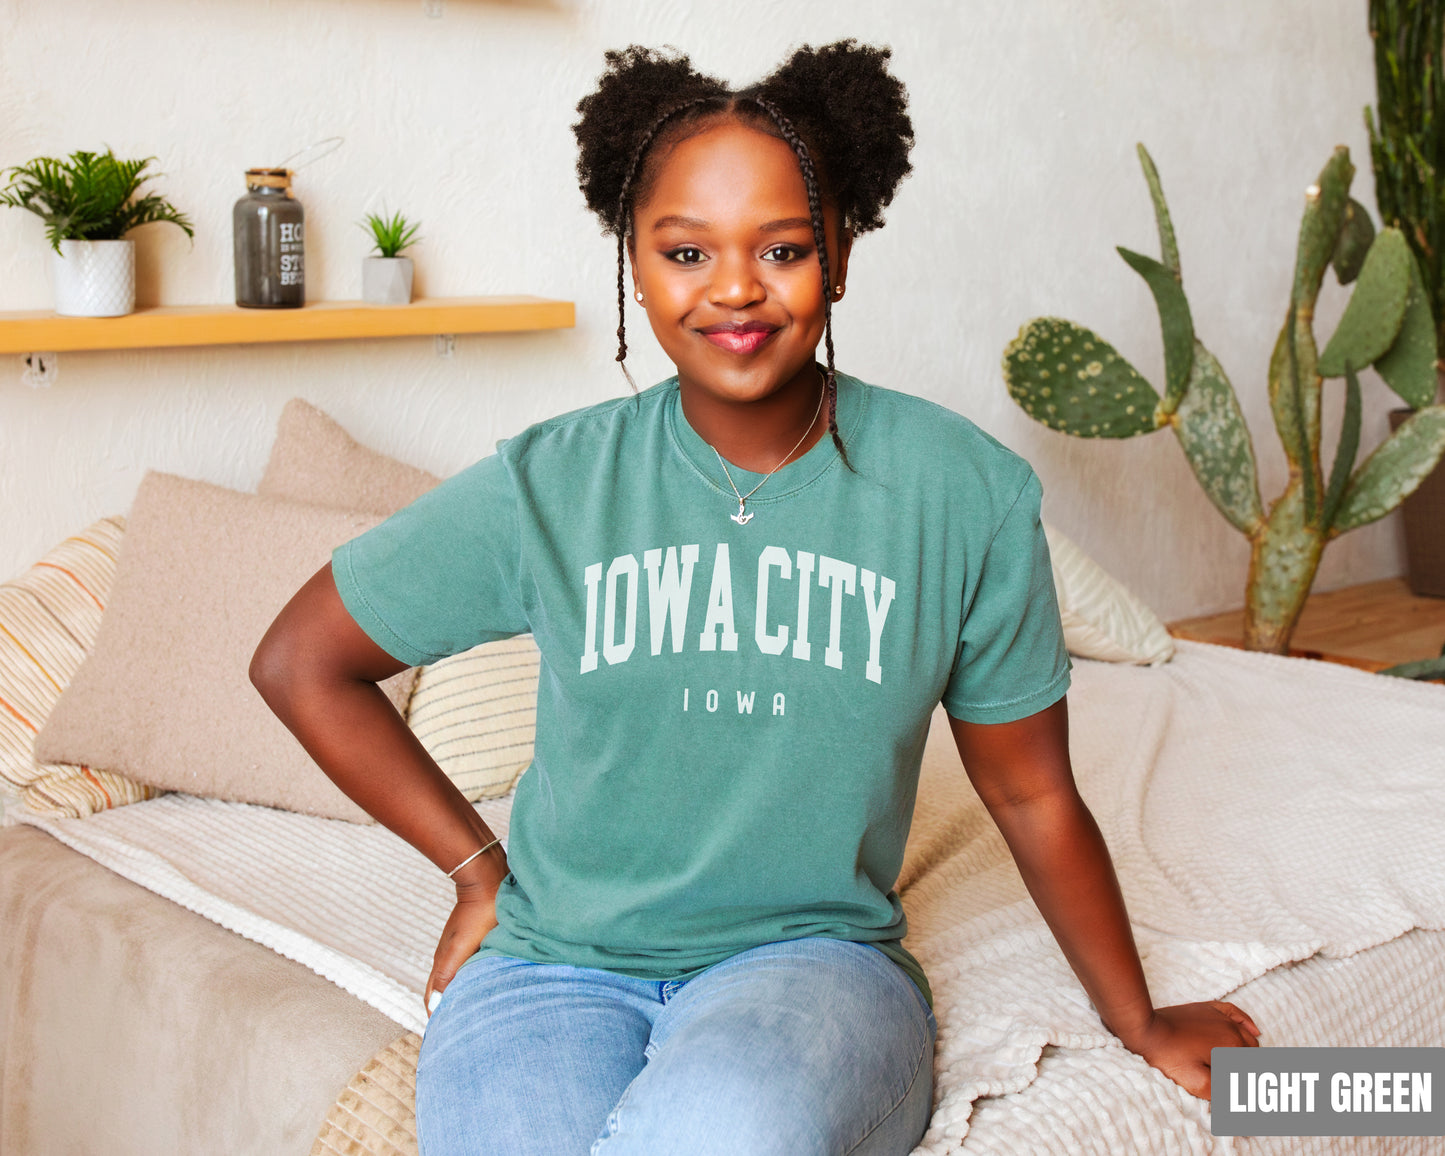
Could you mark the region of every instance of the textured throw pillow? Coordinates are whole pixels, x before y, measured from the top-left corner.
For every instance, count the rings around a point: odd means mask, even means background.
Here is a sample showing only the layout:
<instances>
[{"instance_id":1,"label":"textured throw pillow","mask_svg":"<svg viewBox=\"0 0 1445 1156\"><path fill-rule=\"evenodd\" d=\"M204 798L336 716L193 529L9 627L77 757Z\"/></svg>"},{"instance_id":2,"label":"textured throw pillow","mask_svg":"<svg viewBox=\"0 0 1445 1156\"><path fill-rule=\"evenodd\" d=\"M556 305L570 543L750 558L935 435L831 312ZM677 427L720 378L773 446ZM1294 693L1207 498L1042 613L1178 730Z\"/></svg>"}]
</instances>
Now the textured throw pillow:
<instances>
[{"instance_id":1,"label":"textured throw pillow","mask_svg":"<svg viewBox=\"0 0 1445 1156\"><path fill-rule=\"evenodd\" d=\"M1079 657L1104 661L1154 665L1168 660L1174 655L1174 642L1161 621L1148 607L1064 535L1046 524L1045 528L1068 651Z\"/></svg>"},{"instance_id":2,"label":"textured throw pillow","mask_svg":"<svg viewBox=\"0 0 1445 1156\"><path fill-rule=\"evenodd\" d=\"M278 432L257 493L269 497L386 515L390 515L439 483L440 478L360 445L328 415L298 397L287 402L278 425Z\"/></svg>"},{"instance_id":3,"label":"textured throw pillow","mask_svg":"<svg viewBox=\"0 0 1445 1156\"><path fill-rule=\"evenodd\" d=\"M267 707L248 680L248 665L255 647L282 606L329 557L332 548L382 520L378 516L274 500L155 472L144 477L131 510L111 598L92 653L56 704L36 742L39 759L101 767L162 788L363 822L370 819L331 783ZM396 704L404 706L416 677L408 670L381 684Z\"/></svg>"},{"instance_id":4,"label":"textured throw pillow","mask_svg":"<svg viewBox=\"0 0 1445 1156\"><path fill-rule=\"evenodd\" d=\"M125 522L119 517L105 518L59 544L26 572L0 586L0 778L31 811L74 818L153 796L155 790L122 776L85 765L36 765L35 738L93 645L110 593Z\"/></svg>"},{"instance_id":5,"label":"textured throw pillow","mask_svg":"<svg viewBox=\"0 0 1445 1156\"><path fill-rule=\"evenodd\" d=\"M421 669L407 712L408 723L440 767L471 802L508 793L531 760L533 748L539 655L530 636L484 644ZM264 495L389 515L440 482L436 477L359 444L328 415L298 398L286 404L266 472L257 490Z\"/></svg>"},{"instance_id":6,"label":"textured throw pillow","mask_svg":"<svg viewBox=\"0 0 1445 1156\"><path fill-rule=\"evenodd\" d=\"M540 655L531 635L486 643L421 669L409 708L407 721L437 763L470 801L507 794L532 760Z\"/></svg>"}]
</instances>

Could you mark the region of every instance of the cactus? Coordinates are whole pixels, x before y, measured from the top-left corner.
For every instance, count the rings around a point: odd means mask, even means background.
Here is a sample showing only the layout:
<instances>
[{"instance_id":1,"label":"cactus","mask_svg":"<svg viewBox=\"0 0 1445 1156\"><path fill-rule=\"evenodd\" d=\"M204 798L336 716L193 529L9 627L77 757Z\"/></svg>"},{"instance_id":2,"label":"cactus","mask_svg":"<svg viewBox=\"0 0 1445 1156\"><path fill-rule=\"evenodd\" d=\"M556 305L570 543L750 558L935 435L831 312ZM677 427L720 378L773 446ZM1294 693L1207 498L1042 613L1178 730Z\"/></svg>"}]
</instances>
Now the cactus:
<instances>
[{"instance_id":1,"label":"cactus","mask_svg":"<svg viewBox=\"0 0 1445 1156\"><path fill-rule=\"evenodd\" d=\"M1369 136L1376 198L1383 223L1400 228L1420 263L1421 287L1430 307L1438 344L1445 348L1445 198L1442 194L1442 180L1445 176L1445 118L1438 113L1445 105L1445 65L1440 48L1445 39L1445 5L1438 0L1369 0L1368 25L1372 40L1377 88L1377 111L1363 110Z\"/></svg>"},{"instance_id":2,"label":"cactus","mask_svg":"<svg viewBox=\"0 0 1445 1156\"><path fill-rule=\"evenodd\" d=\"M1156 301L1165 350L1165 386L1162 395L1102 337L1072 322L1050 317L1030 320L1004 352L1003 371L1009 393L1029 415L1054 430L1075 436L1124 438L1171 426L1197 479L1219 512L1252 543L1246 590L1245 645L1284 654L1327 543L1341 534L1382 517L1413 491L1445 453L1445 406L1429 406L1435 392L1436 332L1427 283L1405 237L1395 227L1376 231L1364 207L1347 195L1355 171L1346 148L1338 147L1306 194L1289 306L1267 370L1271 412L1289 464L1289 481L1267 511L1260 496L1253 444L1236 395L1219 362L1198 339L1184 291L1178 249L1157 169L1143 145L1137 146L1159 228L1161 261L1120 248L1118 253L1144 279ZM1362 408L1357 372L1372 364L1392 390L1419 411L1357 466ZM1326 271L1332 265L1341 284L1355 284L1345 312L1322 353L1313 332L1314 308ZM1321 452L1321 407L1324 379L1344 378L1344 416L1327 480Z\"/></svg>"},{"instance_id":3,"label":"cactus","mask_svg":"<svg viewBox=\"0 0 1445 1156\"><path fill-rule=\"evenodd\" d=\"M1380 674L1396 677L1426 681L1445 680L1445 648L1438 657L1396 665L1379 671Z\"/></svg>"}]
</instances>

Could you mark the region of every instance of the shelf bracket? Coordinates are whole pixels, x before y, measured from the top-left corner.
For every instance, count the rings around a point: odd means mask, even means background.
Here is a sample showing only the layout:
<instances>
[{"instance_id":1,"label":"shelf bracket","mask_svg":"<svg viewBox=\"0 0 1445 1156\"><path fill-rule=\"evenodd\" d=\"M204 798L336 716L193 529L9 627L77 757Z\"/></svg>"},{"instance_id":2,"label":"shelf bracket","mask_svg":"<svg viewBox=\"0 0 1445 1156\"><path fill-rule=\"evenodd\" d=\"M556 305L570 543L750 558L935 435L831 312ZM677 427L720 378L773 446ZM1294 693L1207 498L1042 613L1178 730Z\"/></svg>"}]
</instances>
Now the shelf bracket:
<instances>
[{"instance_id":1,"label":"shelf bracket","mask_svg":"<svg viewBox=\"0 0 1445 1156\"><path fill-rule=\"evenodd\" d=\"M58 376L58 354L54 352L33 352L22 355L21 383L34 388L46 388L52 385Z\"/></svg>"},{"instance_id":2,"label":"shelf bracket","mask_svg":"<svg viewBox=\"0 0 1445 1156\"><path fill-rule=\"evenodd\" d=\"M453 356L455 349L455 334L439 334L434 336L434 350L436 358L449 359Z\"/></svg>"}]
</instances>

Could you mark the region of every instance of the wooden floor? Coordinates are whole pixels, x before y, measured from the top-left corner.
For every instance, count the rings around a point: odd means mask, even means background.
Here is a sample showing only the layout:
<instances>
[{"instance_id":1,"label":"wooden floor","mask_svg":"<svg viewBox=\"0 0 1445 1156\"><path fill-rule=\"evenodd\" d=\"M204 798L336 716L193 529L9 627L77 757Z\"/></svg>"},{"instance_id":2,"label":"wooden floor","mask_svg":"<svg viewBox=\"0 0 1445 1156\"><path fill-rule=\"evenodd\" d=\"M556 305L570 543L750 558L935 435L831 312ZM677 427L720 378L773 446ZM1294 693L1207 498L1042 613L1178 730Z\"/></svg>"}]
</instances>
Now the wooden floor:
<instances>
[{"instance_id":1,"label":"wooden floor","mask_svg":"<svg viewBox=\"0 0 1445 1156\"><path fill-rule=\"evenodd\" d=\"M1292 640L1292 649L1312 657L1333 657L1374 671L1391 665L1438 656L1445 645L1445 599L1413 596L1403 578L1378 581L1310 595ZM1176 637L1237 646L1243 641L1243 610L1235 611L1183 620L1170 624L1169 629Z\"/></svg>"}]
</instances>

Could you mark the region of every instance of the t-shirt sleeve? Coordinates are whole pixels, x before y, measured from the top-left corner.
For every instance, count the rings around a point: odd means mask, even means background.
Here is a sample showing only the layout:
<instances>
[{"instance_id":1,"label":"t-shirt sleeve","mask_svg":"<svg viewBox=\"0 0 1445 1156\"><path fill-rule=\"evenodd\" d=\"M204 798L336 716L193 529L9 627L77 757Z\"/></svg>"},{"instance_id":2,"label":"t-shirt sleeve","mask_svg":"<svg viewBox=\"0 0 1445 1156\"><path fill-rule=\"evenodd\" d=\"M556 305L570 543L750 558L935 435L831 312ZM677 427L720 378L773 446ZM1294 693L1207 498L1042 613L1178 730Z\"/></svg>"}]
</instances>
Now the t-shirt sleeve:
<instances>
[{"instance_id":1,"label":"t-shirt sleeve","mask_svg":"<svg viewBox=\"0 0 1445 1156\"><path fill-rule=\"evenodd\" d=\"M345 607L368 636L392 656L411 665L424 665L482 643L526 632L529 628L521 597L518 505L513 477L501 455L492 455L453 476L371 529L334 549L332 556L333 579Z\"/></svg>"},{"instance_id":2,"label":"t-shirt sleeve","mask_svg":"<svg viewBox=\"0 0 1445 1156\"><path fill-rule=\"evenodd\" d=\"M1053 704L1068 691L1070 664L1065 644L1046 540L1040 518L1041 486L1033 470L989 543L962 619L957 659L941 700L947 712L957 720L982 723L1002 723L1024 718Z\"/></svg>"}]
</instances>

